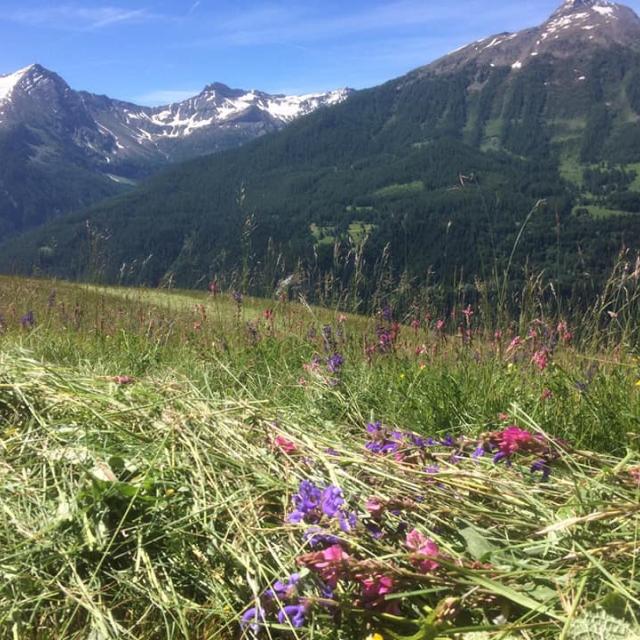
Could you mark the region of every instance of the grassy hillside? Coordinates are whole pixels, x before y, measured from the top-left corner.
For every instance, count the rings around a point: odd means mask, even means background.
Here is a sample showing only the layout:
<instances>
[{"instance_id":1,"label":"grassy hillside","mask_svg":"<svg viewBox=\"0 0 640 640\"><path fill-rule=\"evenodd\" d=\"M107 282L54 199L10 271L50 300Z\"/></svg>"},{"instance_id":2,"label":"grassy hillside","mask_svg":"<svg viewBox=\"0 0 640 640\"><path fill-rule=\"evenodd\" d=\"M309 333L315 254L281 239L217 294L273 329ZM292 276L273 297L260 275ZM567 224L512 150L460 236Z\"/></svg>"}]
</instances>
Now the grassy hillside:
<instances>
[{"instance_id":1,"label":"grassy hillside","mask_svg":"<svg viewBox=\"0 0 640 640\"><path fill-rule=\"evenodd\" d=\"M624 319L637 311L638 292L629 279L607 292L581 323L544 314L542 305L497 329L479 306L460 305L446 318L424 307L402 317L385 305L375 317L348 316L288 301L71 285L62 282L0 278L0 636L10 638L304 638L527 639L638 638L640 607L636 555L640 517L640 367L632 325Z\"/></svg>"}]
</instances>

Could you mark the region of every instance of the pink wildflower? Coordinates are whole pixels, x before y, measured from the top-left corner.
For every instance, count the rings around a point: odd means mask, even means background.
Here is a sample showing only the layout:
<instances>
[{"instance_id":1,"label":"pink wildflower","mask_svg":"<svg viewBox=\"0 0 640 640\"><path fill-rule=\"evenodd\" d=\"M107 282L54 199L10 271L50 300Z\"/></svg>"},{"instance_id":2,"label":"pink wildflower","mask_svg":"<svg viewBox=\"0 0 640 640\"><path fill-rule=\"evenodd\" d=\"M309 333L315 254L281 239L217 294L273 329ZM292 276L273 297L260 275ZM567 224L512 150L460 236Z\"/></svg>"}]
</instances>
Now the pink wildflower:
<instances>
[{"instance_id":1,"label":"pink wildflower","mask_svg":"<svg viewBox=\"0 0 640 640\"><path fill-rule=\"evenodd\" d=\"M112 378L113 382L119 385L129 385L135 382L135 378L125 375L119 375Z\"/></svg>"},{"instance_id":2,"label":"pink wildflower","mask_svg":"<svg viewBox=\"0 0 640 640\"><path fill-rule=\"evenodd\" d=\"M331 588L335 588L339 580L345 575L350 557L339 544L336 544L322 551L306 554L302 556L298 559L298 563L316 572Z\"/></svg>"},{"instance_id":3,"label":"pink wildflower","mask_svg":"<svg viewBox=\"0 0 640 640\"><path fill-rule=\"evenodd\" d=\"M545 388L542 393L541 398L542 402L550 399L553 397L553 393L550 389L546 388Z\"/></svg>"},{"instance_id":4,"label":"pink wildflower","mask_svg":"<svg viewBox=\"0 0 640 640\"><path fill-rule=\"evenodd\" d=\"M436 329L441 332L444 330L445 326L445 321L441 319L436 321Z\"/></svg>"},{"instance_id":5,"label":"pink wildflower","mask_svg":"<svg viewBox=\"0 0 640 640\"><path fill-rule=\"evenodd\" d=\"M426 573L437 570L440 566L434 559L440 555L440 551L438 546L434 541L429 539L417 529L413 529L406 537L406 546L414 552L411 562L416 567L422 572Z\"/></svg>"},{"instance_id":6,"label":"pink wildflower","mask_svg":"<svg viewBox=\"0 0 640 640\"><path fill-rule=\"evenodd\" d=\"M523 343L522 339L518 336L514 337L516 338L513 338L507 348L507 353L509 353L517 350Z\"/></svg>"},{"instance_id":7,"label":"pink wildflower","mask_svg":"<svg viewBox=\"0 0 640 640\"><path fill-rule=\"evenodd\" d=\"M280 435L277 435L274 440L274 446L282 452L289 455L297 453L297 447L295 443Z\"/></svg>"},{"instance_id":8,"label":"pink wildflower","mask_svg":"<svg viewBox=\"0 0 640 640\"><path fill-rule=\"evenodd\" d=\"M373 518L379 518L384 512L386 508L386 504L379 498L375 497L370 497L365 504L366 509Z\"/></svg>"},{"instance_id":9,"label":"pink wildflower","mask_svg":"<svg viewBox=\"0 0 640 640\"><path fill-rule=\"evenodd\" d=\"M394 581L392 577L386 576L369 576L369 577L362 579L361 582L363 589L363 597L369 601L381 598L393 591Z\"/></svg>"},{"instance_id":10,"label":"pink wildflower","mask_svg":"<svg viewBox=\"0 0 640 640\"><path fill-rule=\"evenodd\" d=\"M541 349L533 354L532 358L532 362L537 366L540 371L544 371L547 367L549 362L548 351L545 349Z\"/></svg>"},{"instance_id":11,"label":"pink wildflower","mask_svg":"<svg viewBox=\"0 0 640 640\"><path fill-rule=\"evenodd\" d=\"M526 451L536 447L538 440L529 432L514 425L507 428L497 434L498 444L501 452L507 455L520 451Z\"/></svg>"},{"instance_id":12,"label":"pink wildflower","mask_svg":"<svg viewBox=\"0 0 640 640\"><path fill-rule=\"evenodd\" d=\"M395 587L395 581L391 576L377 575L356 576L360 581L362 588L362 606L383 611L389 614L396 615L400 614L399 601L385 601L385 596L393 592Z\"/></svg>"},{"instance_id":13,"label":"pink wildflower","mask_svg":"<svg viewBox=\"0 0 640 640\"><path fill-rule=\"evenodd\" d=\"M566 343L572 342L573 335L568 329L567 323L563 321L557 325L557 331L561 340Z\"/></svg>"}]
</instances>

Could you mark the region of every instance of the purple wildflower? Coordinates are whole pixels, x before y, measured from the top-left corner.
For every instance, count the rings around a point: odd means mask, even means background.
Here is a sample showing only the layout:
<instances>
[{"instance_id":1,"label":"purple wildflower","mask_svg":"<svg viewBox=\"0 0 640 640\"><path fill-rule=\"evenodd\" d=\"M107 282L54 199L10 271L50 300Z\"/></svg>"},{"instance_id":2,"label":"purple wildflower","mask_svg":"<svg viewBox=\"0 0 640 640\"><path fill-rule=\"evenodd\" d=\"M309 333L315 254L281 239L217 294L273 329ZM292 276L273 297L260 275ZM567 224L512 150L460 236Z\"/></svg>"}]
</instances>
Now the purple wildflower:
<instances>
[{"instance_id":1,"label":"purple wildflower","mask_svg":"<svg viewBox=\"0 0 640 640\"><path fill-rule=\"evenodd\" d=\"M289 522L295 524L303 522L310 524L318 524L324 516L331 518L337 518L343 531L348 532L355 524L355 515L345 513L345 502L342 490L333 484L321 490L308 480L303 480L300 485L298 493L293 496L294 511L288 517Z\"/></svg>"},{"instance_id":2,"label":"purple wildflower","mask_svg":"<svg viewBox=\"0 0 640 640\"><path fill-rule=\"evenodd\" d=\"M403 432L395 431L390 433L384 428L380 422L367 424L367 431L372 437L371 441L365 443L365 448L375 454L383 454L395 453L400 450L404 436Z\"/></svg>"},{"instance_id":3,"label":"purple wildflower","mask_svg":"<svg viewBox=\"0 0 640 640\"><path fill-rule=\"evenodd\" d=\"M485 455L485 451L484 444L483 446L482 444L477 447L472 455L472 458L477 460Z\"/></svg>"},{"instance_id":4,"label":"purple wildflower","mask_svg":"<svg viewBox=\"0 0 640 640\"><path fill-rule=\"evenodd\" d=\"M241 305L243 301L243 295L240 291L236 290L234 290L232 294L233 300L237 303L235 304Z\"/></svg>"},{"instance_id":5,"label":"purple wildflower","mask_svg":"<svg viewBox=\"0 0 640 640\"><path fill-rule=\"evenodd\" d=\"M328 599L334 599L334 591L332 587L323 582L321 582L320 590L321 592L322 597Z\"/></svg>"},{"instance_id":6,"label":"purple wildflower","mask_svg":"<svg viewBox=\"0 0 640 640\"><path fill-rule=\"evenodd\" d=\"M393 347L393 337L390 331L383 327L378 327L376 331L378 340L378 347L381 352L385 353L390 351Z\"/></svg>"},{"instance_id":7,"label":"purple wildflower","mask_svg":"<svg viewBox=\"0 0 640 640\"><path fill-rule=\"evenodd\" d=\"M379 540L385 535L380 525L373 521L370 520L366 522L365 526L367 530L374 540Z\"/></svg>"},{"instance_id":8,"label":"purple wildflower","mask_svg":"<svg viewBox=\"0 0 640 640\"><path fill-rule=\"evenodd\" d=\"M23 329L32 329L35 325L35 317L33 311L29 311L21 318L20 323Z\"/></svg>"},{"instance_id":9,"label":"purple wildflower","mask_svg":"<svg viewBox=\"0 0 640 640\"><path fill-rule=\"evenodd\" d=\"M303 604L304 605L289 605L282 608L278 613L278 620L280 624L284 624L288 622L295 628L299 628L303 626L305 622L308 606Z\"/></svg>"},{"instance_id":10,"label":"purple wildflower","mask_svg":"<svg viewBox=\"0 0 640 640\"><path fill-rule=\"evenodd\" d=\"M531 472L532 474L540 472L542 473L542 481L547 481L551 474L551 467L548 461L544 459L541 459L534 462L531 467Z\"/></svg>"},{"instance_id":11,"label":"purple wildflower","mask_svg":"<svg viewBox=\"0 0 640 640\"><path fill-rule=\"evenodd\" d=\"M441 444L446 447L455 447L457 443L456 444L456 440L451 434L447 434L443 439L440 444Z\"/></svg>"},{"instance_id":12,"label":"purple wildflower","mask_svg":"<svg viewBox=\"0 0 640 640\"><path fill-rule=\"evenodd\" d=\"M334 517L337 515L344 503L343 495L341 489L335 486L329 486L322 492L321 507L324 514L330 517Z\"/></svg>"},{"instance_id":13,"label":"purple wildflower","mask_svg":"<svg viewBox=\"0 0 640 640\"><path fill-rule=\"evenodd\" d=\"M294 573L284 581L277 580L277 581L273 583L272 587L265 592L265 597L269 599L284 600L290 599L295 595L298 583L300 582L301 577L299 573Z\"/></svg>"},{"instance_id":14,"label":"purple wildflower","mask_svg":"<svg viewBox=\"0 0 640 640\"><path fill-rule=\"evenodd\" d=\"M318 511L323 492L308 480L303 480L300 484L298 493L293 496L294 511L290 514L288 519L290 523L309 522L318 522L320 515Z\"/></svg>"},{"instance_id":15,"label":"purple wildflower","mask_svg":"<svg viewBox=\"0 0 640 640\"><path fill-rule=\"evenodd\" d=\"M340 538L327 532L318 526L312 526L303 533L303 538L311 548L328 547L337 544L341 542Z\"/></svg>"},{"instance_id":16,"label":"purple wildflower","mask_svg":"<svg viewBox=\"0 0 640 640\"><path fill-rule=\"evenodd\" d=\"M329 352L335 349L336 343L333 337L333 333L332 328L329 324L322 327L322 333L325 352Z\"/></svg>"},{"instance_id":17,"label":"purple wildflower","mask_svg":"<svg viewBox=\"0 0 640 640\"><path fill-rule=\"evenodd\" d=\"M385 440L379 442L373 441L365 444L366 449L375 454L383 454L396 453L400 448L400 443Z\"/></svg>"},{"instance_id":18,"label":"purple wildflower","mask_svg":"<svg viewBox=\"0 0 640 640\"><path fill-rule=\"evenodd\" d=\"M346 513L343 511L339 511L337 515L338 515L338 519L341 530L345 533L349 533L353 529L356 527L358 521L357 516L355 512Z\"/></svg>"},{"instance_id":19,"label":"purple wildflower","mask_svg":"<svg viewBox=\"0 0 640 640\"><path fill-rule=\"evenodd\" d=\"M426 439L417 435L418 434L410 433L409 432L408 437L414 446L421 448L425 448L431 444L430 439Z\"/></svg>"},{"instance_id":20,"label":"purple wildflower","mask_svg":"<svg viewBox=\"0 0 640 640\"><path fill-rule=\"evenodd\" d=\"M327 368L329 372L334 374L339 373L344 363L343 357L339 353L335 353L328 359L327 364Z\"/></svg>"},{"instance_id":21,"label":"purple wildflower","mask_svg":"<svg viewBox=\"0 0 640 640\"><path fill-rule=\"evenodd\" d=\"M383 429L382 424L382 423L378 421L376 422L367 424L366 429L368 433L373 434L377 434L381 433Z\"/></svg>"},{"instance_id":22,"label":"purple wildflower","mask_svg":"<svg viewBox=\"0 0 640 640\"><path fill-rule=\"evenodd\" d=\"M261 624L265 622L265 613L261 606L249 608L242 616L241 619L241 627L249 627L256 634L260 629Z\"/></svg>"}]
</instances>

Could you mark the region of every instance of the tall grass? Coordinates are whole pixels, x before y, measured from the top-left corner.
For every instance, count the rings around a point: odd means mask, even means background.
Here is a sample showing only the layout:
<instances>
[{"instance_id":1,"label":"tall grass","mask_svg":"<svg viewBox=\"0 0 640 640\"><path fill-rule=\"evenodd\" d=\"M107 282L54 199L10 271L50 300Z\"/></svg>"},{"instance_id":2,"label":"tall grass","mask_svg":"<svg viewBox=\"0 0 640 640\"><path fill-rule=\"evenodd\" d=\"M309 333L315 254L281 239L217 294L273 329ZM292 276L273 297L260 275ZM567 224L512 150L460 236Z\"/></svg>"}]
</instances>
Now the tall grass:
<instances>
[{"instance_id":1,"label":"tall grass","mask_svg":"<svg viewBox=\"0 0 640 640\"><path fill-rule=\"evenodd\" d=\"M462 297L444 317L431 302L400 316L387 295L380 298L380 313L367 318L283 300L233 299L228 295L98 288L34 280L0 279L0 636L10 638L231 638L243 637L364 638L373 633L386 638L556 638L635 637L640 610L637 564L639 525L640 366L633 348L634 274L623 270L581 325L568 321L539 299L499 334L481 305ZM337 538L349 557L331 597L322 595L302 525L288 523L294 495L305 478L319 487L338 485L358 522L346 532L324 515L320 525ZM546 482L530 472L531 455L523 451L502 464L469 455L480 443L513 422L553 447L552 474ZM299 593L308 608L304 627L293 628L291 618L278 616L290 600L273 603L265 624L239 624L244 613L264 601L268 587L302 568ZM432 446L404 445L400 455L377 455L366 449L366 423L378 420L391 429L436 439ZM439 546L437 569L419 572L404 536L414 527ZM366 600L362 582L367 575L392 579L394 589L379 601ZM374 517L366 501L372 497L388 507ZM345 363L331 370L326 360L338 352ZM531 281L531 301L542 285Z\"/></svg>"}]
</instances>

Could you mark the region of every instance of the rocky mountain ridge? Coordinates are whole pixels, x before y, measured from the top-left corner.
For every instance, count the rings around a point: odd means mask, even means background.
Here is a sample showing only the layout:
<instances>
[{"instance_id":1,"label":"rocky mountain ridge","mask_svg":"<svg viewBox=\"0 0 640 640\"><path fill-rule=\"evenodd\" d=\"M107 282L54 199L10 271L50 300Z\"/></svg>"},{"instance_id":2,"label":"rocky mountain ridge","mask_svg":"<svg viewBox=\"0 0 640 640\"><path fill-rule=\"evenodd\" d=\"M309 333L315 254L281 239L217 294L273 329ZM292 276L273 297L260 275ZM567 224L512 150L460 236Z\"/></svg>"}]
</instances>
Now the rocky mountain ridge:
<instances>
[{"instance_id":1,"label":"rocky mountain ridge","mask_svg":"<svg viewBox=\"0 0 640 640\"><path fill-rule=\"evenodd\" d=\"M182 102L158 107L148 107L72 89L61 76L37 64L0 77L0 235L32 226L64 211L80 207L117 192L168 164L237 146L266 133L279 130L294 120L319 108L336 104L346 99L352 92L348 89L298 96L272 95L264 92L233 89L219 83L208 85L200 94ZM39 199L37 185L41 185L46 197Z\"/></svg>"}]
</instances>

